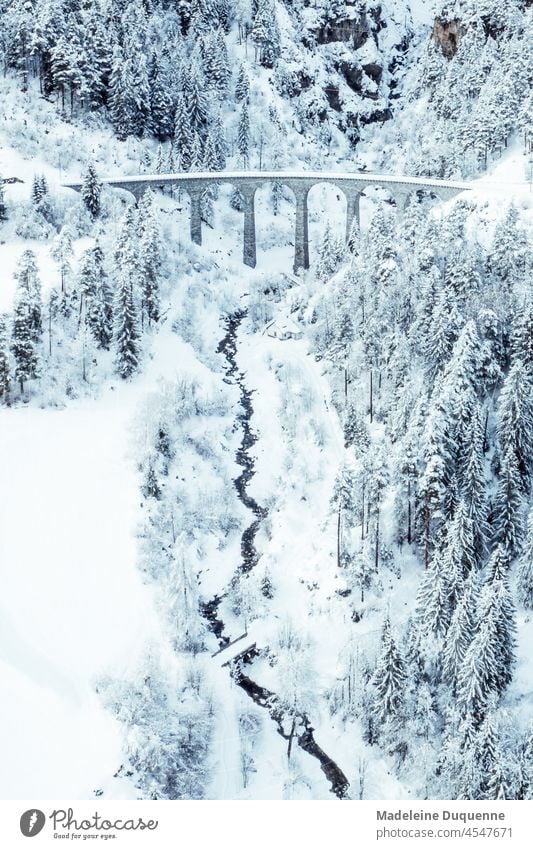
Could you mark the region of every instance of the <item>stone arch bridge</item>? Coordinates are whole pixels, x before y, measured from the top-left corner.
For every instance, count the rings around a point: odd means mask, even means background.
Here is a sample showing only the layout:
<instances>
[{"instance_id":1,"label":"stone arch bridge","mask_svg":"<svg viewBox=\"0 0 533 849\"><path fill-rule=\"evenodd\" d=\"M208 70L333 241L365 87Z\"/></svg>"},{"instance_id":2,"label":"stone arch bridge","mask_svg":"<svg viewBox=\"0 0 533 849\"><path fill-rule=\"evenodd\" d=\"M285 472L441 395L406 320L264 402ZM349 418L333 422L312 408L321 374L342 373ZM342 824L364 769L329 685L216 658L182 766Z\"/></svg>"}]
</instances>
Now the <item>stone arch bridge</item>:
<instances>
[{"instance_id":1,"label":"stone arch bridge","mask_svg":"<svg viewBox=\"0 0 533 849\"><path fill-rule=\"evenodd\" d=\"M346 232L348 236L354 219L360 220L360 198L366 188L375 186L387 191L401 214L413 194L422 191L444 201L470 189L470 183L415 177L379 175L362 172L323 172L301 171L278 172L258 171L244 171L234 172L222 171L218 172L185 172L173 174L142 175L127 177L105 178L101 181L104 185L128 191L138 200L147 189L174 186L183 188L190 195L190 228L192 241L200 246L202 241L201 196L210 185L227 183L239 189L244 201L244 219L243 262L250 267L256 267L255 196L257 188L266 182L277 182L291 189L295 197L296 205L294 251L294 270L309 268L308 213L308 193L316 184L330 184L342 191L346 199ZM82 183L66 183L64 186L79 191Z\"/></svg>"}]
</instances>

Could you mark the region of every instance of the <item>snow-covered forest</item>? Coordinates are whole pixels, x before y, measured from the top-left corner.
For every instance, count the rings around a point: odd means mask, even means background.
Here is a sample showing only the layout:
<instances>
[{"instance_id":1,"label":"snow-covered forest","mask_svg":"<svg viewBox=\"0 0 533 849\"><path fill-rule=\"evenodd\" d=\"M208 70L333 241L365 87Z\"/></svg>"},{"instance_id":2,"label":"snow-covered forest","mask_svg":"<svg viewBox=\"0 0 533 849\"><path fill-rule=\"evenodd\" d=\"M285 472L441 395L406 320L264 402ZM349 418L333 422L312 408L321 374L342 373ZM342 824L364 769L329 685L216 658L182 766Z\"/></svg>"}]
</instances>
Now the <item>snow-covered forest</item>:
<instances>
[{"instance_id":1,"label":"snow-covered forest","mask_svg":"<svg viewBox=\"0 0 533 849\"><path fill-rule=\"evenodd\" d=\"M0 0L0 100L0 533L3 798L146 799L533 799L533 289L532 5L528 0L368 0ZM310 269L293 274L295 199L282 177L290 169L468 180L470 188L448 202L418 191L402 211L379 186L364 190L360 215L346 239L346 200L332 180L309 191ZM202 194L203 245L191 244L188 192L155 186L139 197L101 183L104 177L223 170L277 171L281 179L263 183L255 195L257 267L242 265L243 197L238 188L213 182ZM81 192L63 187L79 179Z\"/></svg>"}]
</instances>

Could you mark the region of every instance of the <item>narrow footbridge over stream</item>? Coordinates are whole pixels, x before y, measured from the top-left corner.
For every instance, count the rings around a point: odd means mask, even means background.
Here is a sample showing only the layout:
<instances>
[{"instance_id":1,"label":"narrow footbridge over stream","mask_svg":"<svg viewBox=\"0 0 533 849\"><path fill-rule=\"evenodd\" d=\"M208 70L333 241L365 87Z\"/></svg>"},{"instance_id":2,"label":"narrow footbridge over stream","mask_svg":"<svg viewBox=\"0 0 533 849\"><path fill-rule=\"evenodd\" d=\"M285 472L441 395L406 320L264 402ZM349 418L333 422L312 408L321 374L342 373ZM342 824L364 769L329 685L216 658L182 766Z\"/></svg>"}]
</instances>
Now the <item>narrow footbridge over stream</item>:
<instances>
[{"instance_id":1,"label":"narrow footbridge over stream","mask_svg":"<svg viewBox=\"0 0 533 849\"><path fill-rule=\"evenodd\" d=\"M296 207L294 245L294 271L309 267L308 211L308 194L316 184L330 184L342 191L346 199L346 233L349 234L354 219L360 220L360 199L366 188L375 187L385 190L394 203L400 215L413 194L421 192L444 201L471 189L470 183L427 178L396 175L380 175L363 172L261 171L215 172L184 172L178 173L105 178L100 181L106 186L129 191L138 200L146 190L175 186L184 189L190 197L190 228L192 241L200 245L202 241L202 196L209 187L218 184L230 184L238 189L242 195L244 216L243 262L250 267L256 266L255 203L255 192L265 182L277 183L289 188L294 194ZM81 189L81 181L63 184L77 191Z\"/></svg>"}]
</instances>

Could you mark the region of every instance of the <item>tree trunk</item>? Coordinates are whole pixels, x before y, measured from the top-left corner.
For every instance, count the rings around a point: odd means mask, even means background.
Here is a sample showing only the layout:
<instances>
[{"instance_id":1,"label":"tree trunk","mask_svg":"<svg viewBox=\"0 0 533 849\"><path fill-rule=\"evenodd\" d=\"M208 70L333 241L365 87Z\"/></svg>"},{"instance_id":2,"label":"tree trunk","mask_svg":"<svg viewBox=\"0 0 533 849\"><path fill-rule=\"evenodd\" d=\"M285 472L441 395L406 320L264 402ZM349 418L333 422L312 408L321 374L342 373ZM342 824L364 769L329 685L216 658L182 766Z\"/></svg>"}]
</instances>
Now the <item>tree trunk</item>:
<instances>
[{"instance_id":1,"label":"tree trunk","mask_svg":"<svg viewBox=\"0 0 533 849\"><path fill-rule=\"evenodd\" d=\"M412 521L411 510L411 482L412 481L408 480L408 484L407 499L408 503L407 508L408 521L407 532L407 539L409 545L412 541L412 529L411 525Z\"/></svg>"},{"instance_id":2,"label":"tree trunk","mask_svg":"<svg viewBox=\"0 0 533 849\"><path fill-rule=\"evenodd\" d=\"M292 744L295 731L295 718L293 718L292 725L289 737L288 748L287 756L288 754L288 759L290 762L292 748Z\"/></svg>"},{"instance_id":3,"label":"tree trunk","mask_svg":"<svg viewBox=\"0 0 533 849\"><path fill-rule=\"evenodd\" d=\"M339 503L338 515L337 528L337 565L340 569L341 561L341 511L342 509Z\"/></svg>"},{"instance_id":4,"label":"tree trunk","mask_svg":"<svg viewBox=\"0 0 533 849\"><path fill-rule=\"evenodd\" d=\"M375 548L374 558L375 560L375 571L377 572L379 565L379 538L380 534L379 525L379 510L377 514L376 525Z\"/></svg>"}]
</instances>

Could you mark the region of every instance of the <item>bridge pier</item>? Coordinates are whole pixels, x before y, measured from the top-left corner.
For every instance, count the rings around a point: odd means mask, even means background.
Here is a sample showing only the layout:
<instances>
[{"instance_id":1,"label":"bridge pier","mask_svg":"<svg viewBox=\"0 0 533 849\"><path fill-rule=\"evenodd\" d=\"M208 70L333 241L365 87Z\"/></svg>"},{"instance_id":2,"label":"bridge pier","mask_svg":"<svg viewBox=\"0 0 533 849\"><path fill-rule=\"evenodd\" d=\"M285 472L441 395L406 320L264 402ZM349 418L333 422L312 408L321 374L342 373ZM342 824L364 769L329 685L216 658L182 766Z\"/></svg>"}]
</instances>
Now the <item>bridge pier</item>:
<instances>
[{"instance_id":1,"label":"bridge pier","mask_svg":"<svg viewBox=\"0 0 533 849\"><path fill-rule=\"evenodd\" d=\"M294 184L291 187L294 191L296 202L295 235L294 248L294 272L298 272L301 269L309 269L309 263L308 215L308 200L309 186Z\"/></svg>"},{"instance_id":2,"label":"bridge pier","mask_svg":"<svg viewBox=\"0 0 533 849\"><path fill-rule=\"evenodd\" d=\"M407 191L401 192L395 192L394 197L399 221L402 221L406 209L410 201L413 192Z\"/></svg>"},{"instance_id":3,"label":"bridge pier","mask_svg":"<svg viewBox=\"0 0 533 849\"><path fill-rule=\"evenodd\" d=\"M252 268L256 267L256 243L255 220L255 192L256 190L254 186L242 187L241 192L244 202L244 222L243 245L243 263Z\"/></svg>"},{"instance_id":4,"label":"bridge pier","mask_svg":"<svg viewBox=\"0 0 533 849\"><path fill-rule=\"evenodd\" d=\"M202 244L201 204L202 192L195 189L188 189L190 198L190 230L192 242L198 245Z\"/></svg>"}]
</instances>

